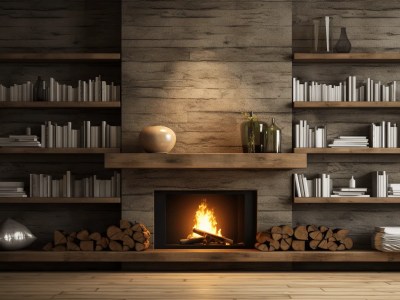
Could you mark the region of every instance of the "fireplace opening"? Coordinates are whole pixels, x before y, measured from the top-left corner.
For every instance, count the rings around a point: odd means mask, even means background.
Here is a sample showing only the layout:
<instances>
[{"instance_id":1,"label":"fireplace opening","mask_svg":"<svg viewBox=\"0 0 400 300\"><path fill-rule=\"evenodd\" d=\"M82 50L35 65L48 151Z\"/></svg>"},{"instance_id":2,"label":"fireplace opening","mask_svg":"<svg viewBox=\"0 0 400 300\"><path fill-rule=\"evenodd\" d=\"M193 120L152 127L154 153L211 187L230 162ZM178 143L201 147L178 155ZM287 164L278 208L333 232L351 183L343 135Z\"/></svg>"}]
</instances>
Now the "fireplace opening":
<instances>
[{"instance_id":1,"label":"fireplace opening","mask_svg":"<svg viewBox=\"0 0 400 300\"><path fill-rule=\"evenodd\" d=\"M154 246L159 249L174 248L192 248L196 249L203 248L253 248L256 231L256 211L257 195L256 191L155 191L155 207Z\"/></svg>"}]
</instances>

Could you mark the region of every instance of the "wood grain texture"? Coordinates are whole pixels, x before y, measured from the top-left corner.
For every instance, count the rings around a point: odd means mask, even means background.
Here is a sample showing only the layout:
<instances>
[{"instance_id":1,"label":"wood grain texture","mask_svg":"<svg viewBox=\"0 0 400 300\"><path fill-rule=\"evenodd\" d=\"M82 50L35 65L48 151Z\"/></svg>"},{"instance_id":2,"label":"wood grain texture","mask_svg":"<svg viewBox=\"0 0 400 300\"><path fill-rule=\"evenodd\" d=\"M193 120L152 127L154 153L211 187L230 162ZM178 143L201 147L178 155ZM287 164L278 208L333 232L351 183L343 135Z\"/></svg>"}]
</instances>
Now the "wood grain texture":
<instances>
[{"instance_id":1,"label":"wood grain texture","mask_svg":"<svg viewBox=\"0 0 400 300\"><path fill-rule=\"evenodd\" d=\"M95 197L97 198L84 197L80 198L76 197L70 197L66 198L60 197L55 198L53 197L0 197L0 204L59 204L118 204L121 202L120 198L114 197Z\"/></svg>"},{"instance_id":2,"label":"wood grain texture","mask_svg":"<svg viewBox=\"0 0 400 300\"><path fill-rule=\"evenodd\" d=\"M323 155L330 154L365 154L374 155L391 154L400 154L400 148L371 148L351 147L342 147L338 148L294 148L294 153L313 154L319 154Z\"/></svg>"},{"instance_id":3,"label":"wood grain texture","mask_svg":"<svg viewBox=\"0 0 400 300\"><path fill-rule=\"evenodd\" d=\"M366 62L389 63L393 63L400 62L400 53L396 52L384 52L380 53L294 53L293 58L294 62L315 62L334 63L343 62L356 63L354 62L362 63Z\"/></svg>"},{"instance_id":4,"label":"wood grain texture","mask_svg":"<svg viewBox=\"0 0 400 300\"><path fill-rule=\"evenodd\" d=\"M305 155L289 153L281 153L277 154L269 153L240 154L226 153L178 154L137 153L133 154L124 153L117 155L105 155L105 168L136 169L294 169L307 167L307 158Z\"/></svg>"},{"instance_id":5,"label":"wood grain texture","mask_svg":"<svg viewBox=\"0 0 400 300\"><path fill-rule=\"evenodd\" d=\"M103 62L120 61L120 53L88 53L90 52L73 53L67 52L63 53L59 53L55 52L56 53L0 53L0 61L3 62Z\"/></svg>"},{"instance_id":6,"label":"wood grain texture","mask_svg":"<svg viewBox=\"0 0 400 300\"><path fill-rule=\"evenodd\" d=\"M375 108L373 109L380 108L400 108L400 102L363 102L365 101L359 102L344 102L340 101L334 102L324 102L321 101L317 102L293 102L293 108L300 109L316 108L320 109L339 108Z\"/></svg>"},{"instance_id":7,"label":"wood grain texture","mask_svg":"<svg viewBox=\"0 0 400 300\"><path fill-rule=\"evenodd\" d=\"M111 108L120 108L122 104L118 101L112 102L80 102L76 101L68 102L38 102L34 101L30 102L14 102L8 101L10 102L0 102L0 108L17 108L26 109L35 108L39 109L48 108L60 109L71 108L88 108L86 109L94 108L98 109Z\"/></svg>"}]
</instances>

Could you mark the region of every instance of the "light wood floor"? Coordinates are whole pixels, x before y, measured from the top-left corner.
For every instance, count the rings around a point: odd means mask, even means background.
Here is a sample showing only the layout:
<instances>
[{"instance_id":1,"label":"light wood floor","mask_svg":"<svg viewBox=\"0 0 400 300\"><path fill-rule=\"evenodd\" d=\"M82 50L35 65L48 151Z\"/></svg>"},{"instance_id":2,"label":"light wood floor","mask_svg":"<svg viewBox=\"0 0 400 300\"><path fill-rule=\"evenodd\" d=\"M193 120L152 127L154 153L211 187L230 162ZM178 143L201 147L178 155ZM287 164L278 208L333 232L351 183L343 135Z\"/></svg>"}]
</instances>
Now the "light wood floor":
<instances>
[{"instance_id":1,"label":"light wood floor","mask_svg":"<svg viewBox=\"0 0 400 300\"><path fill-rule=\"evenodd\" d=\"M59 299L67 300L84 299L100 300L109 299L115 300L136 299L276 299L316 299L320 300L331 299L369 299L396 300L400 299L400 273L350 273L345 273L0 273L0 300L14 300L25 299L36 300Z\"/></svg>"}]
</instances>

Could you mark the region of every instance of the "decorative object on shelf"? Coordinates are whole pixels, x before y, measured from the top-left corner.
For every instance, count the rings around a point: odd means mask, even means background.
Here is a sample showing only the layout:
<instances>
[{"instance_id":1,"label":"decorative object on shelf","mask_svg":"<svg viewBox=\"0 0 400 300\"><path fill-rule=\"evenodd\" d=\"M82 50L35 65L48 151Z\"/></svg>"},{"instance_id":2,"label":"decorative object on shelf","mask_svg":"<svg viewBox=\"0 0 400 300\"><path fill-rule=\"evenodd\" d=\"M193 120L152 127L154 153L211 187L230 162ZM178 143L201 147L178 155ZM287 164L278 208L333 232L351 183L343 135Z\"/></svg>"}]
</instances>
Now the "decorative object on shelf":
<instances>
[{"instance_id":1,"label":"decorative object on shelf","mask_svg":"<svg viewBox=\"0 0 400 300\"><path fill-rule=\"evenodd\" d=\"M274 226L265 231L257 233L256 238L255 248L261 251L268 252L278 250L285 251L292 250L296 251L315 250L323 250L338 251L349 250L353 248L353 240L348 235L350 231L346 229L332 229L326 226L306 225L308 226L299 225L293 228L288 225L284 225L280 226Z\"/></svg>"},{"instance_id":2,"label":"decorative object on shelf","mask_svg":"<svg viewBox=\"0 0 400 300\"><path fill-rule=\"evenodd\" d=\"M175 132L171 129L167 127L163 126L148 126L143 129L140 133L139 138L140 143L146 152L153 153L167 153L171 151L175 145L176 141L176 136Z\"/></svg>"},{"instance_id":3,"label":"decorative object on shelf","mask_svg":"<svg viewBox=\"0 0 400 300\"><path fill-rule=\"evenodd\" d=\"M3 250L19 250L27 247L33 243L37 239L28 228L24 225L12 219L8 218L0 225L0 248Z\"/></svg>"},{"instance_id":4,"label":"decorative object on shelf","mask_svg":"<svg viewBox=\"0 0 400 300\"><path fill-rule=\"evenodd\" d=\"M335 46L335 51L339 53L349 53L351 50L351 44L347 36L346 28L344 27L342 27L340 37Z\"/></svg>"},{"instance_id":5,"label":"decorative object on shelf","mask_svg":"<svg viewBox=\"0 0 400 300\"><path fill-rule=\"evenodd\" d=\"M53 241L46 244L42 249L46 251L102 251L106 250L117 251L143 251L149 248L150 244L150 232L144 224L138 223L133 224L129 221L125 220L120 220L120 225L112 225L107 228L105 235L98 232L93 232L91 233L87 230L81 230L78 232L67 233L58 230L54 231L53 237Z\"/></svg>"},{"instance_id":6,"label":"decorative object on shelf","mask_svg":"<svg viewBox=\"0 0 400 300\"><path fill-rule=\"evenodd\" d=\"M318 18L313 20L314 36L314 49L313 49L316 54L318 51L319 35L320 19Z\"/></svg>"},{"instance_id":7,"label":"decorative object on shelf","mask_svg":"<svg viewBox=\"0 0 400 300\"><path fill-rule=\"evenodd\" d=\"M355 181L354 177L353 175L349 181L349 188L356 188L356 179Z\"/></svg>"},{"instance_id":8,"label":"decorative object on shelf","mask_svg":"<svg viewBox=\"0 0 400 300\"><path fill-rule=\"evenodd\" d=\"M18 198L19 197L27 197L27 195L24 188L24 182L10 182L0 181L0 197L14 198L14 197Z\"/></svg>"},{"instance_id":9,"label":"decorative object on shelf","mask_svg":"<svg viewBox=\"0 0 400 300\"><path fill-rule=\"evenodd\" d=\"M242 113L247 120L241 124L241 129L242 145L243 153L261 153L265 152L266 141L265 140L267 125L266 123L259 121L252 111L248 113Z\"/></svg>"},{"instance_id":10,"label":"decorative object on shelf","mask_svg":"<svg viewBox=\"0 0 400 300\"><path fill-rule=\"evenodd\" d=\"M326 52L332 52L332 17L326 16L325 17L325 28L326 46Z\"/></svg>"},{"instance_id":11,"label":"decorative object on shelf","mask_svg":"<svg viewBox=\"0 0 400 300\"><path fill-rule=\"evenodd\" d=\"M46 86L46 82L42 80L41 76L38 76L38 77L33 87L33 101L45 101L46 99L46 92L47 94Z\"/></svg>"},{"instance_id":12,"label":"decorative object on shelf","mask_svg":"<svg viewBox=\"0 0 400 300\"><path fill-rule=\"evenodd\" d=\"M281 133L281 129L277 126L275 122L275 118L272 118L272 123L271 125L267 127L266 134L266 152L269 153L280 153L281 151L281 137L282 139Z\"/></svg>"},{"instance_id":13,"label":"decorative object on shelf","mask_svg":"<svg viewBox=\"0 0 400 300\"><path fill-rule=\"evenodd\" d=\"M375 233L373 234L372 243L374 249L384 252L400 252L400 227L375 227Z\"/></svg>"},{"instance_id":14,"label":"decorative object on shelf","mask_svg":"<svg viewBox=\"0 0 400 300\"><path fill-rule=\"evenodd\" d=\"M340 137L334 139L332 143L328 145L331 148L345 148L349 147L354 148L368 148L369 146L369 142L368 137L364 136L338 136Z\"/></svg>"}]
</instances>

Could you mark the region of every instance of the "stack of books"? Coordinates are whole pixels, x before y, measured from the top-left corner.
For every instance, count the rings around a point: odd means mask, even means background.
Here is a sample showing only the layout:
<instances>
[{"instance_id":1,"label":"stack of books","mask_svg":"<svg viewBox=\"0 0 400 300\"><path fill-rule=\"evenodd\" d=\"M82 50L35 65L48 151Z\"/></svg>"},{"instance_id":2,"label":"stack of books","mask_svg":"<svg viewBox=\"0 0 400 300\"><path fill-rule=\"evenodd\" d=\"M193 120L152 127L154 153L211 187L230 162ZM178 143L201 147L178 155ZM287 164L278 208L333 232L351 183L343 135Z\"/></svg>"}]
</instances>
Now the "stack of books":
<instances>
[{"instance_id":1,"label":"stack of books","mask_svg":"<svg viewBox=\"0 0 400 300\"><path fill-rule=\"evenodd\" d=\"M49 148L119 148L121 143L121 127L109 125L106 121L102 121L100 126L93 126L90 121L84 121L80 129L74 129L71 121L64 125L59 125L56 123L49 121L42 125L41 126L41 137L42 147Z\"/></svg>"},{"instance_id":2,"label":"stack of books","mask_svg":"<svg viewBox=\"0 0 400 300\"><path fill-rule=\"evenodd\" d=\"M394 148L398 147L398 131L397 124L389 122L383 121L379 123L372 123L370 129L370 136L372 143L372 148Z\"/></svg>"},{"instance_id":3,"label":"stack of books","mask_svg":"<svg viewBox=\"0 0 400 300\"><path fill-rule=\"evenodd\" d=\"M314 81L301 83L297 78L293 78L293 102L300 101L300 102L325 101L331 101L335 102L339 101L348 102L364 101L371 102L381 102L396 101L397 86L396 81L391 82L386 85L382 84L381 81L375 81L369 78L362 83L358 85L356 76L349 76L346 80L335 85L333 84L329 84L319 83Z\"/></svg>"},{"instance_id":4,"label":"stack of books","mask_svg":"<svg viewBox=\"0 0 400 300\"><path fill-rule=\"evenodd\" d=\"M329 175L325 174L321 174L319 178L315 178L309 181L304 174L294 174L294 179L295 193L297 197L330 197L332 189L332 180Z\"/></svg>"},{"instance_id":5,"label":"stack of books","mask_svg":"<svg viewBox=\"0 0 400 300\"><path fill-rule=\"evenodd\" d=\"M338 138L334 139L334 140L331 145L329 143L329 147L333 148L348 147L367 147L369 146L369 142L367 137L363 136L339 136Z\"/></svg>"},{"instance_id":6,"label":"stack of books","mask_svg":"<svg viewBox=\"0 0 400 300\"><path fill-rule=\"evenodd\" d=\"M371 196L366 194L368 189L366 188L354 188L346 187L344 188L338 188L333 190L333 195L332 193L331 197L369 197Z\"/></svg>"},{"instance_id":7,"label":"stack of books","mask_svg":"<svg viewBox=\"0 0 400 300\"><path fill-rule=\"evenodd\" d=\"M372 173L372 196L375 197L387 197L388 195L388 176L386 172L387 171L378 171Z\"/></svg>"},{"instance_id":8,"label":"stack of books","mask_svg":"<svg viewBox=\"0 0 400 300\"><path fill-rule=\"evenodd\" d=\"M0 197L27 197L27 195L24 190L24 182L0 182Z\"/></svg>"},{"instance_id":9,"label":"stack of books","mask_svg":"<svg viewBox=\"0 0 400 300\"><path fill-rule=\"evenodd\" d=\"M374 248L380 251L387 252L400 252L400 227L377 227L376 226L374 235L372 240Z\"/></svg>"},{"instance_id":10,"label":"stack of books","mask_svg":"<svg viewBox=\"0 0 400 300\"><path fill-rule=\"evenodd\" d=\"M326 133L327 131L325 126L318 126L314 128L310 128L310 127L306 120L300 120L299 123L295 125L295 148L322 148L326 147L327 143L327 137Z\"/></svg>"},{"instance_id":11,"label":"stack of books","mask_svg":"<svg viewBox=\"0 0 400 300\"><path fill-rule=\"evenodd\" d=\"M80 179L75 179L71 172L67 171L65 175L63 175L61 179L54 179L53 176L45 174L30 174L30 196L33 197L119 197L121 193L120 188L121 181L119 172L114 172L114 175L109 179L98 179L96 175Z\"/></svg>"},{"instance_id":12,"label":"stack of books","mask_svg":"<svg viewBox=\"0 0 400 300\"><path fill-rule=\"evenodd\" d=\"M400 184L396 183L392 183L388 184L388 197L400 197Z\"/></svg>"},{"instance_id":13,"label":"stack of books","mask_svg":"<svg viewBox=\"0 0 400 300\"><path fill-rule=\"evenodd\" d=\"M4 137L0 138L0 147L41 147L41 143L39 141L37 136L35 135L11 135L8 137Z\"/></svg>"}]
</instances>

